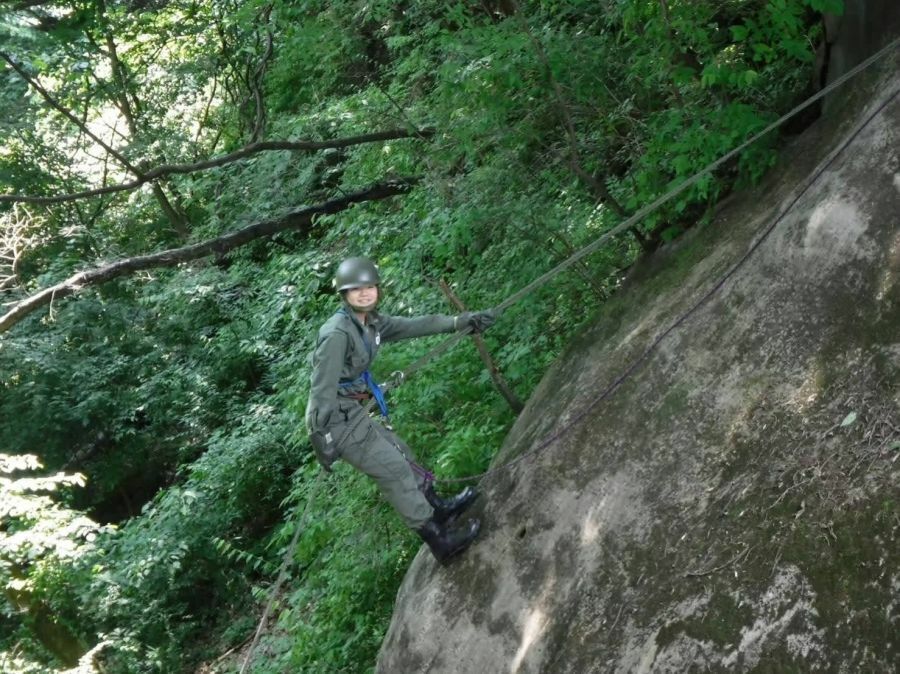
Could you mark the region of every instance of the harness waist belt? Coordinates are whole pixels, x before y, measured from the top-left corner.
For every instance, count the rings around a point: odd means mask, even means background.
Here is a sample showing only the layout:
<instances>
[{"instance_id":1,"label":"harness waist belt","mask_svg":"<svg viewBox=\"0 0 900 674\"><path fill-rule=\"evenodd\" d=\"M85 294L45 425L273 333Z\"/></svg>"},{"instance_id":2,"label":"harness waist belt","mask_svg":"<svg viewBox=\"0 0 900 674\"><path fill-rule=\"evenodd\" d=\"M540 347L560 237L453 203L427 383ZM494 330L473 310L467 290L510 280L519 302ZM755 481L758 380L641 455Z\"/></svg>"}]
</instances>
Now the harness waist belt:
<instances>
[{"instance_id":1,"label":"harness waist belt","mask_svg":"<svg viewBox=\"0 0 900 674\"><path fill-rule=\"evenodd\" d=\"M388 409L383 392L374 379L369 371L365 370L357 379L349 381L339 381L339 386L346 389L361 384L365 384L371 392L371 397L374 397L377 402L383 417L388 418ZM353 394L345 393L344 395L360 400L356 395L368 395L366 394Z\"/></svg>"},{"instance_id":2,"label":"harness waist belt","mask_svg":"<svg viewBox=\"0 0 900 674\"><path fill-rule=\"evenodd\" d=\"M369 400L373 398L372 394L368 392L361 392L359 393L342 393L341 396L349 398L361 402Z\"/></svg>"}]
</instances>

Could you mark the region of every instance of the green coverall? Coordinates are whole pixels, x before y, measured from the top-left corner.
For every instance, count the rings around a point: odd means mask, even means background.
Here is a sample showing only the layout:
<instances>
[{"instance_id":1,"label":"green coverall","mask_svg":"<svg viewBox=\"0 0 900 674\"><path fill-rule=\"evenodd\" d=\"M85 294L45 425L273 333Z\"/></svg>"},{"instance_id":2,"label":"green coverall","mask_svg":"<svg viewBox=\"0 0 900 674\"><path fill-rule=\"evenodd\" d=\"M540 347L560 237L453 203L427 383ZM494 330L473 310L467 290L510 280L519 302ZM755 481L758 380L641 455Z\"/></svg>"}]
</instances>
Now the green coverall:
<instances>
[{"instance_id":1,"label":"green coverall","mask_svg":"<svg viewBox=\"0 0 900 674\"><path fill-rule=\"evenodd\" d=\"M363 326L350 309L342 307L319 330L316 347L312 355L311 387L306 412L306 424L310 432L323 431L330 433L335 440L339 457L372 478L385 498L403 518L410 528L417 530L432 518L433 509L421 490L424 479L413 470L410 464L414 459L408 446L393 433L367 414L364 407L353 395L369 393L366 383L358 380L364 371L368 370L382 342L450 332L456 330L456 322L453 316L433 315L409 318L384 315L373 311L367 314L367 323ZM341 387L340 382L357 382L351 386Z\"/></svg>"}]
</instances>

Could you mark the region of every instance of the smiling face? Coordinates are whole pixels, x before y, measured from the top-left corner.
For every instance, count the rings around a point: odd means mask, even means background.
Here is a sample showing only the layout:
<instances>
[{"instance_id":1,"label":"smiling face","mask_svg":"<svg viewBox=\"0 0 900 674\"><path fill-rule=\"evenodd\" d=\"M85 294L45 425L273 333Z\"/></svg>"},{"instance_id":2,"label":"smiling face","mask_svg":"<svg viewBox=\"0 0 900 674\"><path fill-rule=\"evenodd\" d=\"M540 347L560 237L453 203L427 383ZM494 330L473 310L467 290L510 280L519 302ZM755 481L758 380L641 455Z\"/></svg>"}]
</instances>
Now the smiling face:
<instances>
[{"instance_id":1,"label":"smiling face","mask_svg":"<svg viewBox=\"0 0 900 674\"><path fill-rule=\"evenodd\" d=\"M377 286L364 286L357 288L349 289L345 291L345 299L348 305L355 311L364 313L370 311L375 308L378 300L378 290Z\"/></svg>"}]
</instances>

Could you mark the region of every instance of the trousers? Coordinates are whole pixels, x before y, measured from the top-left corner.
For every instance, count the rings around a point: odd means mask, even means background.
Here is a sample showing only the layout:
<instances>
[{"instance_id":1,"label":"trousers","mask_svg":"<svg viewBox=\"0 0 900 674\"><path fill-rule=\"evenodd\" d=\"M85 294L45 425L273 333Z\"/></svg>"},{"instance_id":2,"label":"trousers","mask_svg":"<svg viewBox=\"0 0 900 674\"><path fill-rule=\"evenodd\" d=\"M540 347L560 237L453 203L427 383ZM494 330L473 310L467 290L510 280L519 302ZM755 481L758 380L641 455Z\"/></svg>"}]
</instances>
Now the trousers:
<instances>
[{"instance_id":1,"label":"trousers","mask_svg":"<svg viewBox=\"0 0 900 674\"><path fill-rule=\"evenodd\" d=\"M328 425L338 443L337 450L339 457L374 480L380 492L385 499L403 519L408 527L415 530L419 529L433 517L433 509L423 494L424 477L415 472L409 462L416 461L411 450L397 435L369 416L361 405L353 401L341 402L337 423Z\"/></svg>"}]
</instances>

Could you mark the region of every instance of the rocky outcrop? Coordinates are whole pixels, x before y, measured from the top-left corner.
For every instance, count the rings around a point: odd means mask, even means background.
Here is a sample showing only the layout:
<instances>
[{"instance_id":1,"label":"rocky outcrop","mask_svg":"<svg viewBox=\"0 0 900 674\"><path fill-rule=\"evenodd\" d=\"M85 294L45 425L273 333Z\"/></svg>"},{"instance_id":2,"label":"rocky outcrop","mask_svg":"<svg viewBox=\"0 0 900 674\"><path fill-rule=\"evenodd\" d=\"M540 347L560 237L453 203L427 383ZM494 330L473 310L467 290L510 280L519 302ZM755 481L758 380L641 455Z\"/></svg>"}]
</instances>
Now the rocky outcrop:
<instances>
[{"instance_id":1,"label":"rocky outcrop","mask_svg":"<svg viewBox=\"0 0 900 674\"><path fill-rule=\"evenodd\" d=\"M480 508L483 536L458 562L444 569L421 550L404 581L377 664L378 672L529 672L836 671L891 672L900 660L900 236L900 96L896 96L857 133L864 120L900 89L896 53L795 141L764 184L725 203L712 223L644 263L621 294L550 369L507 439L494 465L513 464L483 480ZM609 397L600 400L600 392L633 362L639 366ZM555 433L559 438L537 451Z\"/></svg>"}]
</instances>

